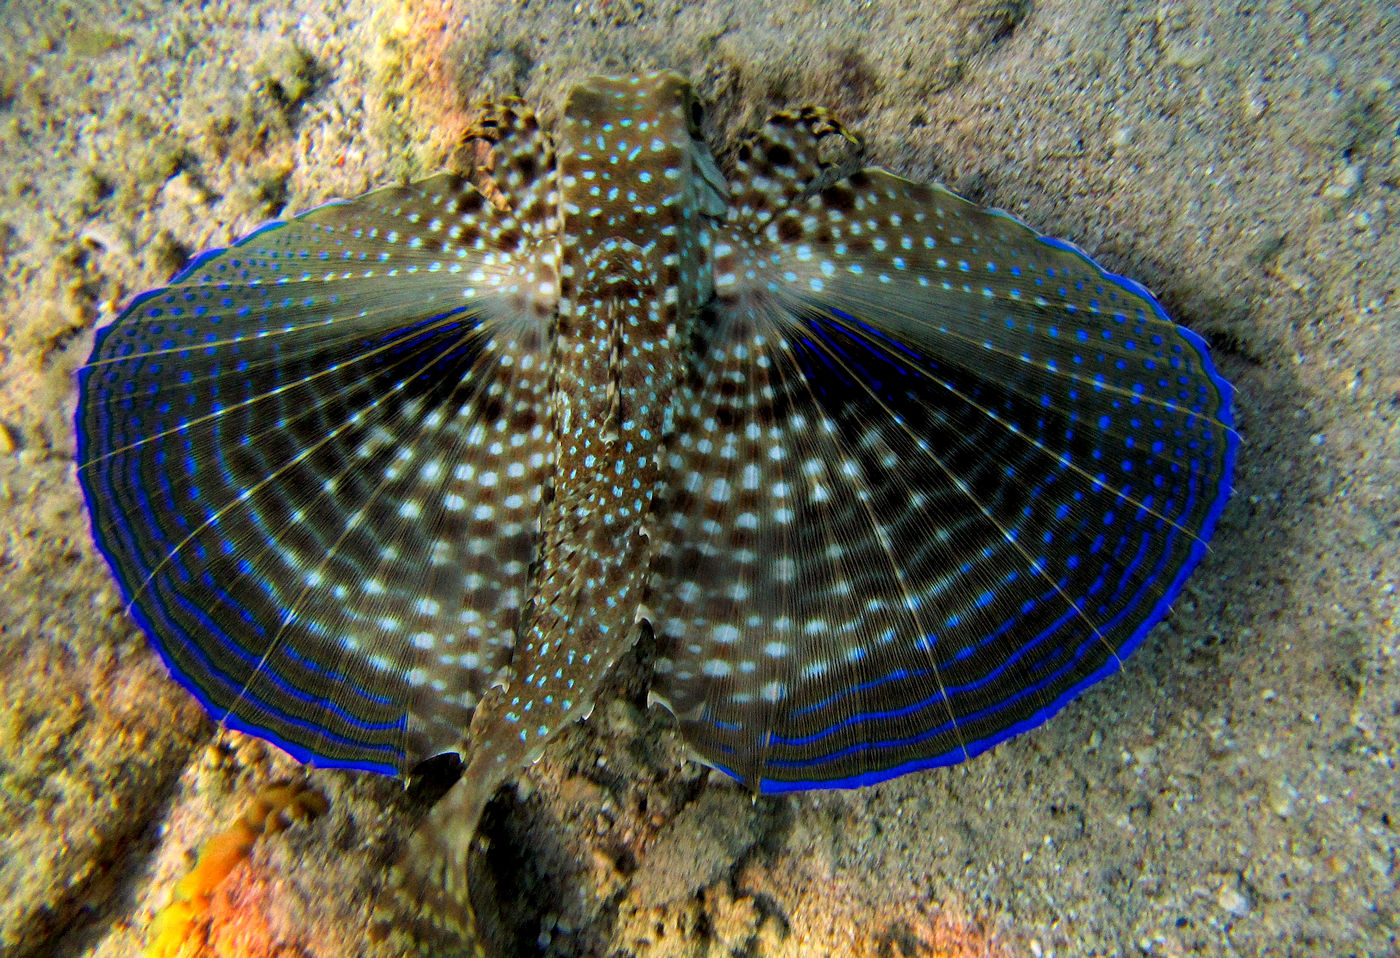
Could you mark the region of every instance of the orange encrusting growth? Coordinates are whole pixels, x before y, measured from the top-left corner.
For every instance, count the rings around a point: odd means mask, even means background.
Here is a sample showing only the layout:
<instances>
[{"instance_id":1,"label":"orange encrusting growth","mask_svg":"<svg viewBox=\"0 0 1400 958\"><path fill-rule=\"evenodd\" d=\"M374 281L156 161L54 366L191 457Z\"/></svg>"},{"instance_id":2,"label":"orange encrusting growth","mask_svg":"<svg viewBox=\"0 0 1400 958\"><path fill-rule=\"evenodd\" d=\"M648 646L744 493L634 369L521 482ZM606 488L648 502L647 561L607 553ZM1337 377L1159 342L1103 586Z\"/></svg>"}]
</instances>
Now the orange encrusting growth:
<instances>
[{"instance_id":1,"label":"orange encrusting growth","mask_svg":"<svg viewBox=\"0 0 1400 958\"><path fill-rule=\"evenodd\" d=\"M415 141L425 135L427 141L418 143L423 157L442 158L460 147L480 110L467 108L457 90L459 81L454 74L454 59L449 48L454 34L449 28L452 19L449 0L400 0L380 6L373 29L380 42L374 95L380 99L382 108L395 124L413 132Z\"/></svg>"},{"instance_id":2,"label":"orange encrusting growth","mask_svg":"<svg viewBox=\"0 0 1400 958\"><path fill-rule=\"evenodd\" d=\"M218 894L229 874L248 857L257 839L264 834L276 834L295 822L309 821L326 812L329 806L324 796L302 785L279 783L261 790L248 811L226 830L210 838L201 849L195 865L176 885L171 902L153 919L144 958L195 958L200 955L224 958L269 954L270 935L265 933L265 918L260 914L245 914L249 909L237 907Z\"/></svg>"}]
</instances>

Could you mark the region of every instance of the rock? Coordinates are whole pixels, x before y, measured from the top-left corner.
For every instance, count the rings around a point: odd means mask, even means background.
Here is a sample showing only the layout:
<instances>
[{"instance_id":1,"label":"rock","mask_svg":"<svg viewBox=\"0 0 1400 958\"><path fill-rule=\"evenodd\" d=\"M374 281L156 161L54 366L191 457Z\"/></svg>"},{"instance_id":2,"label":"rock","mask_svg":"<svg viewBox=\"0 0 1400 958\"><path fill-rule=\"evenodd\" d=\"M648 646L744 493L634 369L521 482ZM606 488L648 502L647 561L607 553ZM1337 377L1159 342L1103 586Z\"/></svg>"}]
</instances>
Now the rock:
<instances>
[{"instance_id":1,"label":"rock","mask_svg":"<svg viewBox=\"0 0 1400 958\"><path fill-rule=\"evenodd\" d=\"M671 820L646 850L632 879L633 894L652 904L663 905L693 894L711 884L732 867L758 838L758 823L748 796L729 789L709 788Z\"/></svg>"},{"instance_id":2,"label":"rock","mask_svg":"<svg viewBox=\"0 0 1400 958\"><path fill-rule=\"evenodd\" d=\"M1217 903L1224 910L1237 918L1243 918L1251 911L1252 903L1249 897L1236 883L1228 881L1220 887L1217 897Z\"/></svg>"}]
</instances>

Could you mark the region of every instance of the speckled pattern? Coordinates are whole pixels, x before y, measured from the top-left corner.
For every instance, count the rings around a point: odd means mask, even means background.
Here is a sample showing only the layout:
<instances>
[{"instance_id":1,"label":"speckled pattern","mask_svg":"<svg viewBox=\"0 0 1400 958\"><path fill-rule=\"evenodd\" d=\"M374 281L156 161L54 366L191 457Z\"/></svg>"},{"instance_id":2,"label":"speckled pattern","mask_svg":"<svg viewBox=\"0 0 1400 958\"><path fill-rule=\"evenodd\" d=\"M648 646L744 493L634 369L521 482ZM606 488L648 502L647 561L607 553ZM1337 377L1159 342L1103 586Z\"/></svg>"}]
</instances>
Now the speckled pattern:
<instances>
[{"instance_id":1,"label":"speckled pattern","mask_svg":"<svg viewBox=\"0 0 1400 958\"><path fill-rule=\"evenodd\" d=\"M1139 285L1106 273L1076 249L936 188L859 167L858 140L820 108L778 114L736 147L723 174L702 138L703 107L678 75L591 78L571 91L553 136L522 106L488 107L471 136L490 152L471 177L448 174L320 207L199 257L165 288L139 296L99 337L79 378L78 467L98 541L135 613L177 675L223 723L265 736L305 760L404 773L444 750L463 756L461 785L420 831L418 856L436 862L431 834L464 835L505 776L533 762L562 725L592 709L603 681L649 619L660 637L653 692L679 714L683 735L711 762L758 788L848 787L967 759L1052 715L1076 692L1118 667L1172 600L1201 556L1228 492L1236 445L1229 394L1198 338L1174 325ZM456 888L468 869L464 845L445 857ZM837 163L820 158L828 142L853 148Z\"/></svg>"},{"instance_id":2,"label":"speckled pattern","mask_svg":"<svg viewBox=\"0 0 1400 958\"><path fill-rule=\"evenodd\" d=\"M684 814L703 787L664 722L629 705L575 729L487 810L484 867L525 896L501 908L518 943L545 953L915 954L934 947L941 915L988 930L1013 953L1385 953L1394 948L1396 620L1396 531L1387 500L1397 483L1395 310L1396 26L1385 8L1066 3L777 7L761 18L728 3L414 4L413 15L351 3L255 13L239 5L91 4L32 28L24 5L0 54L0 132L6 156L0 466L9 537L5 549L4 898L0 934L34 952L133 954L194 848L268 779L296 769L228 732L230 769L195 760L208 729L136 635L86 540L64 410L96 314L167 278L190 251L226 244L267 218L438 167L470 96L511 91L545 104L586 72L684 68L710 103L720 142L786 103L826 102L860 125L874 162L917 180L941 179L1048 232L1075 240L1111 269L1144 280L1178 318L1208 339L1236 394L1244 445L1233 498L1201 569L1125 670L1040 730L957 767L860 790L734 802L723 814L749 819L732 840L696 843L698 892L680 899L638 860L712 817ZM234 900L265 909L302 954L343 954L376 866L366 852L414 819L388 780L311 772L333 803L323 821L276 836L233 881Z\"/></svg>"}]
</instances>

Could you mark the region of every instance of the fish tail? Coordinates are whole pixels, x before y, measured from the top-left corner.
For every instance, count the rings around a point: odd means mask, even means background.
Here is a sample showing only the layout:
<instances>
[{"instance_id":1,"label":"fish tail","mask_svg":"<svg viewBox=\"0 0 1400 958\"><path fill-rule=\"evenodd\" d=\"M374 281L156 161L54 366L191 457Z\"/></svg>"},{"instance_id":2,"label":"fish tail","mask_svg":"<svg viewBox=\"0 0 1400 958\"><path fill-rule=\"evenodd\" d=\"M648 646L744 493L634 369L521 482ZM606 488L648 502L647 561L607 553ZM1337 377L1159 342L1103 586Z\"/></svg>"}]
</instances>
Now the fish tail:
<instances>
[{"instance_id":1,"label":"fish tail","mask_svg":"<svg viewBox=\"0 0 1400 958\"><path fill-rule=\"evenodd\" d=\"M472 869L471 848L489 792L464 778L450 788L446 795L419 821L388 869L372 907L368 937L374 954L383 956L437 958L488 958L501 952L494 945L501 937L493 921L479 926L470 889L490 880L483 868Z\"/></svg>"}]
</instances>

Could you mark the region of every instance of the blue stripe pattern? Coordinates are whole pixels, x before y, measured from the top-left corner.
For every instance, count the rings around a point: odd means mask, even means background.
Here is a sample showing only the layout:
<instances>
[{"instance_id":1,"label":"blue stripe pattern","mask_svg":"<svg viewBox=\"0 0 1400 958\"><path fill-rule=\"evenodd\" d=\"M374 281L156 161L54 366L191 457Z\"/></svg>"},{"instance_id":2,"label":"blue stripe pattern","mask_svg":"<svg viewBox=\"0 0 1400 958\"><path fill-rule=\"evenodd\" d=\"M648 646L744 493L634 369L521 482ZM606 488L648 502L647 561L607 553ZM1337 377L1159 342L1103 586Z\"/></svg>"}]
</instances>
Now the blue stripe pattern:
<instances>
[{"instance_id":1,"label":"blue stripe pattern","mask_svg":"<svg viewBox=\"0 0 1400 958\"><path fill-rule=\"evenodd\" d=\"M677 122L642 148L604 148L611 118L555 161L550 137L512 107L481 134L494 144L493 185L480 191L452 174L318 208L205 254L165 287L139 297L100 336L82 374L77 413L80 476L96 536L131 609L172 670L221 723L263 736L306 762L400 773L424 758L474 742L543 740L589 699L606 666L579 640L648 614L659 642L653 691L675 711L688 742L709 761L761 791L854 786L960 761L1039 724L1121 665L1164 614L1203 558L1230 489L1237 449L1230 388L1197 335L1175 324L1140 284L1106 271L1075 247L936 188L875 170L837 169L818 147L825 137L851 138L822 110L780 114L730 157L727 183L698 138L678 80L575 91L565 130L617 115L617 132L661 115ZM610 625L560 614L551 640L527 637L561 601L534 574L598 596ZM594 415L608 444L626 433L626 461L599 462L578 439L553 435ZM646 600L626 609L595 574L559 570L614 568L623 582L649 577ZM656 271L659 295L633 287L645 258L683 230L689 241ZM635 558L597 544L619 523L646 529Z\"/></svg>"},{"instance_id":2,"label":"blue stripe pattern","mask_svg":"<svg viewBox=\"0 0 1400 958\"><path fill-rule=\"evenodd\" d=\"M432 246L413 237L421 223L452 217L467 225L489 219L489 208L469 185L447 176L316 208L290 221L268 224L227 249L204 252L165 287L139 296L99 336L79 382L78 455L96 541L112 567L129 607L175 675L222 724L263 736L304 761L394 774L457 743L488 680L508 655L488 614L461 615L463 609L492 610L521 592L534 545L533 527L503 531L477 517L503 486L485 490L461 464L505 472L506 453L475 449L487 425L537 434L511 455L537 458L530 470L517 466L523 511L537 507L549 444L532 411L514 416L503 410L524 396L532 406L540 384L522 376L501 387L492 370L542 350L541 326L496 320L489 302L464 299L462 277L481 255L440 237Z\"/></svg>"},{"instance_id":3,"label":"blue stripe pattern","mask_svg":"<svg viewBox=\"0 0 1400 958\"><path fill-rule=\"evenodd\" d=\"M791 254L775 256L768 296L716 311L674 460L683 477L672 491L670 533L653 585L662 654L655 691L675 709L692 744L716 766L766 792L865 785L914 770L960 762L1046 720L1077 694L1116 669L1163 616L1205 551L1228 493L1237 448L1228 383L1215 371L1201 338L1172 322L1142 286L1104 270L1073 245L1041 236L1007 215L981 210L942 190L866 170L763 229L793 236ZM861 211L864 242L841 233L849 209Z\"/></svg>"}]
</instances>

